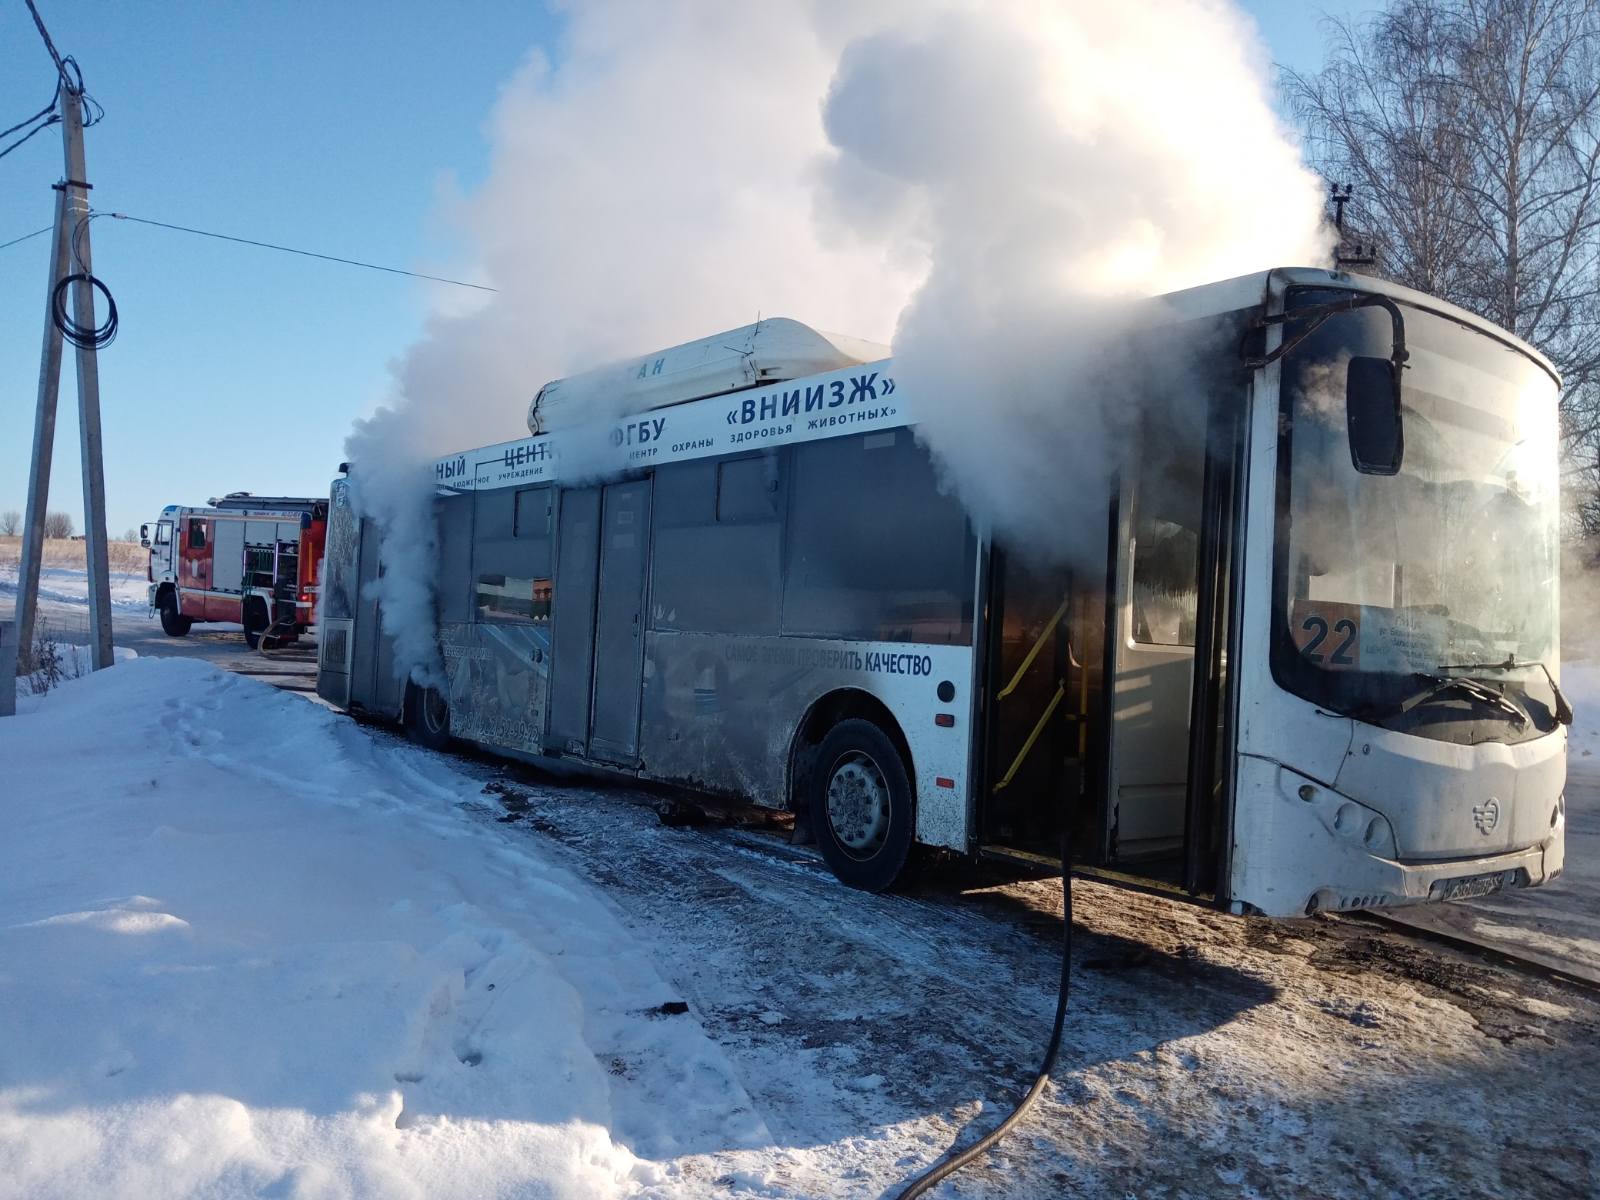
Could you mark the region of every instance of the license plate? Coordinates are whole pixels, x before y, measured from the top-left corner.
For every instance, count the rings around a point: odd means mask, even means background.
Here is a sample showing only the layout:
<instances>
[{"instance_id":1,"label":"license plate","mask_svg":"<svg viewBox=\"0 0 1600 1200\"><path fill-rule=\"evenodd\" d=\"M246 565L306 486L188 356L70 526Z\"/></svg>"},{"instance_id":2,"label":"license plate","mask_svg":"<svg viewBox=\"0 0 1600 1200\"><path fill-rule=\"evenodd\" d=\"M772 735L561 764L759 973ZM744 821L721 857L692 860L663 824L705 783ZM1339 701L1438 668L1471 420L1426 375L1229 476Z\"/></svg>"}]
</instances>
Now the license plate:
<instances>
[{"instance_id":1,"label":"license plate","mask_svg":"<svg viewBox=\"0 0 1600 1200\"><path fill-rule=\"evenodd\" d=\"M1461 877L1443 881L1439 886L1438 898L1447 901L1481 897L1497 892L1505 886L1505 872L1495 872L1489 874Z\"/></svg>"}]
</instances>

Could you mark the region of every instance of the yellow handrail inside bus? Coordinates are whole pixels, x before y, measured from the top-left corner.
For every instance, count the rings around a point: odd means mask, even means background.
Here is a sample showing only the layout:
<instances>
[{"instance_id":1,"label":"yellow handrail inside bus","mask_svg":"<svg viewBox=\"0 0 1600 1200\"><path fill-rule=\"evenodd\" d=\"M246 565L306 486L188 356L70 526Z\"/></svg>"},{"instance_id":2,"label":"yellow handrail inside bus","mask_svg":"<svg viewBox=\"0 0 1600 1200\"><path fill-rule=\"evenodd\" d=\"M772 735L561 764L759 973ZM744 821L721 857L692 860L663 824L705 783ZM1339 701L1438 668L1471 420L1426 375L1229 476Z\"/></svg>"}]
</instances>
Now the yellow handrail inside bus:
<instances>
[{"instance_id":1,"label":"yellow handrail inside bus","mask_svg":"<svg viewBox=\"0 0 1600 1200\"><path fill-rule=\"evenodd\" d=\"M1070 595L1058 608L1046 625L1007 686L996 695L995 701L1003 700L1015 690L1041 650L1044 644L1061 620L1070 602Z\"/></svg>"},{"instance_id":2,"label":"yellow handrail inside bus","mask_svg":"<svg viewBox=\"0 0 1600 1200\"><path fill-rule=\"evenodd\" d=\"M1065 683L1059 683L1054 695L1003 777L993 788L996 793L1009 785L1039 738L1048 722L1065 695Z\"/></svg>"}]
</instances>

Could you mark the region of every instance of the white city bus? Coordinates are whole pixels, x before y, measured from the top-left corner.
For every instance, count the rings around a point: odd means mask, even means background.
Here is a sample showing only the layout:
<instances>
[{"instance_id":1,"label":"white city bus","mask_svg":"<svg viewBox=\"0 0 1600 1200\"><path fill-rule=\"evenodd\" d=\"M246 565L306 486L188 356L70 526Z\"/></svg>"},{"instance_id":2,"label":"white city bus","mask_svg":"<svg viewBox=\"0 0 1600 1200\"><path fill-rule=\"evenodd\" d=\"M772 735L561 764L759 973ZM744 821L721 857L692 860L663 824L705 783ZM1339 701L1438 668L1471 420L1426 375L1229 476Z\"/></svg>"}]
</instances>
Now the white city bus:
<instances>
[{"instance_id":1,"label":"white city bus","mask_svg":"<svg viewBox=\"0 0 1600 1200\"><path fill-rule=\"evenodd\" d=\"M1379 281L1314 269L1281 269L1165 296L1127 340L1125 389L1173 389L1140 365L1182 357L1182 410L1150 401L1138 453L1071 513L1077 567L1040 567L974 527L916 438L917 401L884 351L774 320L547 385L529 413L530 437L443 457L435 464L439 649L449 686L429 690L403 680L378 612L379 531L350 504L359 477L333 485L318 691L335 705L396 718L431 745L458 738L510 757L575 764L795 810L839 878L861 888L889 887L915 847L1055 863L1067 833L1076 869L1241 912L1284 916L1459 897L1552 880L1563 866L1566 703L1557 684L1557 379L1545 359L1501 330L1439 301ZM546 421L590 409L629 414L616 422Z\"/></svg>"}]
</instances>

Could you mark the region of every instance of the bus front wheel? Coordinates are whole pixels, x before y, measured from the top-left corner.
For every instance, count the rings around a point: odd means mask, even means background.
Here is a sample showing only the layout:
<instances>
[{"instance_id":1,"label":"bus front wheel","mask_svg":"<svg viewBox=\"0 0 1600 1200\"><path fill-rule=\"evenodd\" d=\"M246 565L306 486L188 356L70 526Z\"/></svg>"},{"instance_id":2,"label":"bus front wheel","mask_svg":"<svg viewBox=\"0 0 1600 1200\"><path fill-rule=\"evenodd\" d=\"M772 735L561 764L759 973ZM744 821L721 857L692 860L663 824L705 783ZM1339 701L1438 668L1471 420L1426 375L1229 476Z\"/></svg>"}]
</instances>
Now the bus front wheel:
<instances>
[{"instance_id":1,"label":"bus front wheel","mask_svg":"<svg viewBox=\"0 0 1600 1200\"><path fill-rule=\"evenodd\" d=\"M913 802L909 778L903 761L891 739L876 725L864 719L847 719L834 726L819 746L810 780L810 811L813 830L824 860L840 880L850 886L874 892L884 891L896 881L907 861L913 839Z\"/></svg>"}]
</instances>

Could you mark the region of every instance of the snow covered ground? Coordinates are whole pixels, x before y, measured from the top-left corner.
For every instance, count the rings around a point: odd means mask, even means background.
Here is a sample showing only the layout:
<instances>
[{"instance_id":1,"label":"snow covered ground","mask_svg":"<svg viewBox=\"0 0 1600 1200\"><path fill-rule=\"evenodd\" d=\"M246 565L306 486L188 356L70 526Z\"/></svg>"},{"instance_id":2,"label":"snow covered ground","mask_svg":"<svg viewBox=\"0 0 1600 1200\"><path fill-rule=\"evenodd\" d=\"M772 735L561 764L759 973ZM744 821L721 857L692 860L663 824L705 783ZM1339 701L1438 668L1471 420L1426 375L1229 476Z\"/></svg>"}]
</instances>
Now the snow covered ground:
<instances>
[{"instance_id":1,"label":"snow covered ground","mask_svg":"<svg viewBox=\"0 0 1600 1200\"><path fill-rule=\"evenodd\" d=\"M52 602L87 607L87 571L81 568L45 566L40 571L39 597L41 604ZM148 612L148 582L144 571L122 572L112 570L110 584L111 602L115 610ZM8 612L14 603L18 587L19 568L16 562L0 562L0 595Z\"/></svg>"},{"instance_id":2,"label":"snow covered ground","mask_svg":"<svg viewBox=\"0 0 1600 1200\"><path fill-rule=\"evenodd\" d=\"M771 1142L723 1056L691 1015L662 1012L679 995L587 886L453 811L462 794L479 790L438 761L400 747L380 754L361 727L285 694L181 660L141 660L22 703L24 715L0 725L9 826L0 896L0 1009L7 1013L0 1073L0 1192L15 1196L364 1195L383 1197L697 1195L705 1186L662 1164L695 1152Z\"/></svg>"},{"instance_id":3,"label":"snow covered ground","mask_svg":"<svg viewBox=\"0 0 1600 1200\"><path fill-rule=\"evenodd\" d=\"M629 790L547 784L495 765L427 753L297 698L195 661L140 659L30 699L0 729L0 1197L207 1196L348 1197L875 1196L941 1152L972 1118L987 1124L1035 1064L1050 1014L1059 928L1057 884L934 872L908 894L874 897L842 890L809 852L755 831L662 828ZM1162 1196L1575 1195L1592 1188L1600 1163L1593 1079L1600 1070L1600 1008L1592 996L1340 920L1250 922L1079 882L1073 1005L1058 1083L1012 1142L941 1195L1000 1198L1073 1194Z\"/></svg>"},{"instance_id":4,"label":"snow covered ground","mask_svg":"<svg viewBox=\"0 0 1600 1200\"><path fill-rule=\"evenodd\" d=\"M66 681L84 677L92 671L92 656L89 646L68 644L54 647L55 661L44 665L27 675L15 679L15 695L20 698L43 694ZM123 662L138 657L134 650L122 646L113 646L113 657L116 662Z\"/></svg>"}]
</instances>

